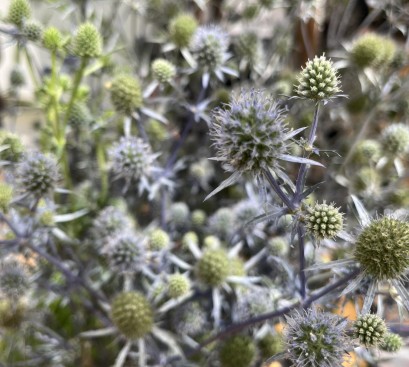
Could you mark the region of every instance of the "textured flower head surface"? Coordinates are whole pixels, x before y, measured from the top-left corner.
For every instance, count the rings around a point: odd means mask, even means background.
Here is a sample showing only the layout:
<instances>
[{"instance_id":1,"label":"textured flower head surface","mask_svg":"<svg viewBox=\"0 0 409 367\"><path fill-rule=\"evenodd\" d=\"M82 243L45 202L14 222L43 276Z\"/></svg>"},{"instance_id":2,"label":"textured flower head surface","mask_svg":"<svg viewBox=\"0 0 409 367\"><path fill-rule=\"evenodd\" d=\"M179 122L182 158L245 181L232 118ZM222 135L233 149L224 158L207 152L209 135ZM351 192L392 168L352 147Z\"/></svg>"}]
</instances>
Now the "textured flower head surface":
<instances>
[{"instance_id":1,"label":"textured flower head surface","mask_svg":"<svg viewBox=\"0 0 409 367\"><path fill-rule=\"evenodd\" d=\"M347 334L347 328L348 324L347 320L336 315L330 313L318 311L315 309L309 309L304 311L296 312L291 315L286 317L287 325L285 332L285 339L290 360L298 367L328 367L341 366L344 360L346 352L351 346L350 340Z\"/></svg>"},{"instance_id":2,"label":"textured flower head surface","mask_svg":"<svg viewBox=\"0 0 409 367\"><path fill-rule=\"evenodd\" d=\"M296 85L296 91L299 97L315 100L315 101L328 100L334 97L341 92L339 76L331 60L327 59L324 53L321 57L315 56L313 60L308 60L305 67L302 70L297 78L298 82Z\"/></svg>"},{"instance_id":3,"label":"textured flower head surface","mask_svg":"<svg viewBox=\"0 0 409 367\"><path fill-rule=\"evenodd\" d=\"M108 206L99 212L98 216L94 220L92 230L94 239L106 240L108 237L112 237L116 235L132 228L133 224L130 218L126 215L124 211L117 208L113 206Z\"/></svg>"}]
</instances>

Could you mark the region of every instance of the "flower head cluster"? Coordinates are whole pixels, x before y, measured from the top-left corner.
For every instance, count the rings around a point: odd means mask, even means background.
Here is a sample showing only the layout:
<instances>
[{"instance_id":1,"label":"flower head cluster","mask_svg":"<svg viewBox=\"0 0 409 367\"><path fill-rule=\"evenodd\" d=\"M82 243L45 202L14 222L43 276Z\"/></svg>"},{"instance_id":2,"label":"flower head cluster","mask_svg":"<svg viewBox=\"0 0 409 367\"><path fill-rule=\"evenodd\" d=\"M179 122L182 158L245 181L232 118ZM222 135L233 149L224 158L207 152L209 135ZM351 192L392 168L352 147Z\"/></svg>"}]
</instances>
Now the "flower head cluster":
<instances>
[{"instance_id":1,"label":"flower head cluster","mask_svg":"<svg viewBox=\"0 0 409 367\"><path fill-rule=\"evenodd\" d=\"M73 51L75 55L80 57L87 58L92 58L100 56L102 49L102 38L99 32L93 24L89 23L84 23L79 27L73 40Z\"/></svg>"},{"instance_id":2,"label":"flower head cluster","mask_svg":"<svg viewBox=\"0 0 409 367\"><path fill-rule=\"evenodd\" d=\"M298 82L296 85L296 91L299 97L310 99L317 101L330 99L341 92L339 85L340 85L339 76L333 65L332 61L327 59L324 54L319 57L315 56L313 60L309 60L297 78Z\"/></svg>"},{"instance_id":3,"label":"flower head cluster","mask_svg":"<svg viewBox=\"0 0 409 367\"><path fill-rule=\"evenodd\" d=\"M378 316L374 314L365 314L367 315L362 315L355 321L354 326L354 336L359 339L361 344L367 347L372 347L377 346L382 343L384 338L387 333L387 328L385 322Z\"/></svg>"},{"instance_id":4,"label":"flower head cluster","mask_svg":"<svg viewBox=\"0 0 409 367\"><path fill-rule=\"evenodd\" d=\"M122 177L128 180L142 180L151 175L152 164L158 155L152 153L150 146L141 139L133 136L129 136L127 137L122 137L119 142L114 144L109 153L112 164L112 168L114 172L118 177Z\"/></svg>"},{"instance_id":5,"label":"flower head cluster","mask_svg":"<svg viewBox=\"0 0 409 367\"><path fill-rule=\"evenodd\" d=\"M19 165L17 171L17 178L20 185L23 190L37 197L40 197L50 193L54 189L59 178L58 166L56 161L53 157L45 155L39 152L35 152L30 154L27 154Z\"/></svg>"},{"instance_id":6,"label":"flower head cluster","mask_svg":"<svg viewBox=\"0 0 409 367\"><path fill-rule=\"evenodd\" d=\"M285 331L285 339L290 359L294 365L301 367L327 367L340 366L344 359L346 351L350 346L350 342L347 335L347 320L330 313L317 311L316 309L309 309L305 311L297 312L286 318L288 324Z\"/></svg>"},{"instance_id":7,"label":"flower head cluster","mask_svg":"<svg viewBox=\"0 0 409 367\"><path fill-rule=\"evenodd\" d=\"M253 341L250 337L238 335L232 337L224 342L221 347L219 353L219 359L222 367L251 367L256 357L256 347Z\"/></svg>"}]
</instances>

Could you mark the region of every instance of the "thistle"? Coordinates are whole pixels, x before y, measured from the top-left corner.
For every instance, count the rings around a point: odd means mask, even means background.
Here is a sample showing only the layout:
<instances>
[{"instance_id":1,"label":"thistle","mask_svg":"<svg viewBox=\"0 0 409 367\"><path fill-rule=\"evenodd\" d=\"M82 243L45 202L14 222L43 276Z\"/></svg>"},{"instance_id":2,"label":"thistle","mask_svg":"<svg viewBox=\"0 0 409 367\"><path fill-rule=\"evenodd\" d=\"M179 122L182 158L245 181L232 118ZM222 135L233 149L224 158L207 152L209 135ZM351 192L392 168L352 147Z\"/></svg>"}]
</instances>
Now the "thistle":
<instances>
[{"instance_id":1,"label":"thistle","mask_svg":"<svg viewBox=\"0 0 409 367\"><path fill-rule=\"evenodd\" d=\"M184 275L176 273L177 274L170 275L168 279L168 293L171 298L178 298L185 295L189 292L190 288L190 283L188 278Z\"/></svg>"},{"instance_id":2,"label":"thistle","mask_svg":"<svg viewBox=\"0 0 409 367\"><path fill-rule=\"evenodd\" d=\"M180 14L171 20L169 27L169 31L170 37L172 41L176 46L180 48L184 48L188 46L196 30L198 25L196 19L192 15L188 14Z\"/></svg>"},{"instance_id":3,"label":"thistle","mask_svg":"<svg viewBox=\"0 0 409 367\"><path fill-rule=\"evenodd\" d=\"M168 83L173 79L176 74L176 70L174 65L168 61L164 59L156 59L152 64L151 69L152 67L152 72L155 79L159 82L163 84Z\"/></svg>"},{"instance_id":4,"label":"thistle","mask_svg":"<svg viewBox=\"0 0 409 367\"><path fill-rule=\"evenodd\" d=\"M384 336L383 341L380 346L380 350L381 349L388 352L392 352L394 353L398 351L403 347L404 343L402 337L397 334L391 333L389 332Z\"/></svg>"},{"instance_id":5,"label":"thistle","mask_svg":"<svg viewBox=\"0 0 409 367\"><path fill-rule=\"evenodd\" d=\"M228 239L230 236L235 226L235 220L236 220L234 211L232 209L225 207L227 208L219 208L209 219L209 231L213 234L220 237L222 239Z\"/></svg>"},{"instance_id":6,"label":"thistle","mask_svg":"<svg viewBox=\"0 0 409 367\"><path fill-rule=\"evenodd\" d=\"M110 237L114 237L118 234L123 233L123 232L132 228L132 223L130 219L125 214L123 211L113 206L108 206L99 212L98 216L94 219L92 228L92 232L96 240L100 240L104 241Z\"/></svg>"},{"instance_id":7,"label":"thistle","mask_svg":"<svg viewBox=\"0 0 409 367\"><path fill-rule=\"evenodd\" d=\"M0 159L3 161L18 162L22 156L24 151L24 147L19 136L18 135L4 131L0 131L0 146L7 148L0 152Z\"/></svg>"},{"instance_id":8,"label":"thistle","mask_svg":"<svg viewBox=\"0 0 409 367\"><path fill-rule=\"evenodd\" d=\"M34 21L30 21L25 23L22 30L22 31L27 40L34 42L37 42L41 40L43 36L43 30L44 32L43 26L39 23Z\"/></svg>"},{"instance_id":9,"label":"thistle","mask_svg":"<svg viewBox=\"0 0 409 367\"><path fill-rule=\"evenodd\" d=\"M361 344L367 347L376 347L382 343L387 332L387 328L385 322L381 318L376 315L372 314L367 314L359 317L354 323L354 336L359 339Z\"/></svg>"},{"instance_id":10,"label":"thistle","mask_svg":"<svg viewBox=\"0 0 409 367\"><path fill-rule=\"evenodd\" d=\"M84 24L80 25L73 39L73 53L77 56L84 58L94 58L100 56L102 52L102 38L99 32L93 24L89 23Z\"/></svg>"},{"instance_id":11,"label":"thistle","mask_svg":"<svg viewBox=\"0 0 409 367\"><path fill-rule=\"evenodd\" d=\"M61 49L62 49L64 43L62 34L61 33L57 28L53 27L49 27L45 29L43 33L43 37L42 41L45 48L49 49L50 51L55 52Z\"/></svg>"},{"instance_id":12,"label":"thistle","mask_svg":"<svg viewBox=\"0 0 409 367\"><path fill-rule=\"evenodd\" d=\"M404 153L409 150L409 127L402 123L396 123L389 126L382 131L382 140L381 138L382 145L385 151L392 155L399 155Z\"/></svg>"},{"instance_id":13,"label":"thistle","mask_svg":"<svg viewBox=\"0 0 409 367\"><path fill-rule=\"evenodd\" d=\"M118 75L113 81L110 90L111 101L114 106L116 111L122 113L129 115L133 113L137 109L141 107L143 102L141 88L139 80L129 75Z\"/></svg>"},{"instance_id":14,"label":"thistle","mask_svg":"<svg viewBox=\"0 0 409 367\"><path fill-rule=\"evenodd\" d=\"M182 202L176 202L171 205L169 209L168 219L169 221L174 227L179 228L183 227L187 225L189 221L190 212L189 208L186 203Z\"/></svg>"},{"instance_id":15,"label":"thistle","mask_svg":"<svg viewBox=\"0 0 409 367\"><path fill-rule=\"evenodd\" d=\"M14 24L19 27L23 27L22 26L26 20L30 18L31 14L31 6L28 0L12 0L10 3L8 11L8 16L7 18L9 22Z\"/></svg>"},{"instance_id":16,"label":"thistle","mask_svg":"<svg viewBox=\"0 0 409 367\"><path fill-rule=\"evenodd\" d=\"M151 250L155 251L159 251L165 249L169 246L170 242L170 238L168 234L163 230L159 228L155 229L149 233L148 240L148 245Z\"/></svg>"}]
</instances>

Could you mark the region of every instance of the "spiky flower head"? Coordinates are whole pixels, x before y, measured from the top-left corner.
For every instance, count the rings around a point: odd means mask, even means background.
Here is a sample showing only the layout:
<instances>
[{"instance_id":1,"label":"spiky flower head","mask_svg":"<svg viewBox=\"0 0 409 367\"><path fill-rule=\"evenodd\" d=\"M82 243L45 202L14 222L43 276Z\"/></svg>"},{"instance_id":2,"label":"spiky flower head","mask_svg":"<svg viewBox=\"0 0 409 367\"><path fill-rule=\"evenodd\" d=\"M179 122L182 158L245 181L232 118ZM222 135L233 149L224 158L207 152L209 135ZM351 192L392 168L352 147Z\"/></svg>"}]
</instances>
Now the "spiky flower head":
<instances>
[{"instance_id":1,"label":"spiky flower head","mask_svg":"<svg viewBox=\"0 0 409 367\"><path fill-rule=\"evenodd\" d=\"M223 239L227 239L230 235L235 225L235 212L230 208L226 207L222 207L217 210L209 219L209 232Z\"/></svg>"},{"instance_id":2,"label":"spiky flower head","mask_svg":"<svg viewBox=\"0 0 409 367\"><path fill-rule=\"evenodd\" d=\"M111 306L111 314L112 320L115 325L122 334L129 339L137 339L141 338L151 331L153 326L153 311L150 304L144 296L138 292L124 292L117 295Z\"/></svg>"},{"instance_id":3,"label":"spiky flower head","mask_svg":"<svg viewBox=\"0 0 409 367\"><path fill-rule=\"evenodd\" d=\"M269 240L267 244L267 248L270 254L274 256L282 257L287 255L289 251L289 244L286 238L281 236L277 236L270 239Z\"/></svg>"},{"instance_id":4,"label":"spiky flower head","mask_svg":"<svg viewBox=\"0 0 409 367\"><path fill-rule=\"evenodd\" d=\"M114 236L132 228L132 224L128 216L121 210L113 206L108 206L99 212L98 216L94 219L92 229L94 239L99 239L104 240L110 237L114 237Z\"/></svg>"},{"instance_id":5,"label":"spiky flower head","mask_svg":"<svg viewBox=\"0 0 409 367\"><path fill-rule=\"evenodd\" d=\"M0 182L0 210L3 212L7 213L11 202L13 198L13 187L4 182Z\"/></svg>"},{"instance_id":6,"label":"spiky flower head","mask_svg":"<svg viewBox=\"0 0 409 367\"><path fill-rule=\"evenodd\" d=\"M234 320L239 322L244 320L247 318L257 316L275 309L277 300L281 296L279 292L275 291L274 289L270 289L266 287L256 287L252 288L246 289L239 294L235 308L233 314Z\"/></svg>"},{"instance_id":7,"label":"spiky flower head","mask_svg":"<svg viewBox=\"0 0 409 367\"><path fill-rule=\"evenodd\" d=\"M71 109L68 119L68 124L71 126L79 127L83 126L87 126L91 121L92 120L92 116L90 111L86 104L82 102L74 102Z\"/></svg>"},{"instance_id":8,"label":"spiky flower head","mask_svg":"<svg viewBox=\"0 0 409 367\"><path fill-rule=\"evenodd\" d=\"M102 52L102 38L100 33L94 25L90 23L85 23L79 26L73 39L73 52L75 56L86 58L94 58L100 56Z\"/></svg>"},{"instance_id":9,"label":"spiky flower head","mask_svg":"<svg viewBox=\"0 0 409 367\"><path fill-rule=\"evenodd\" d=\"M326 58L324 53L321 57L315 56L313 60L308 60L305 66L297 77L298 83L295 85L298 96L316 101L327 100L332 98L341 92L339 76L331 60Z\"/></svg>"},{"instance_id":10,"label":"spiky flower head","mask_svg":"<svg viewBox=\"0 0 409 367\"><path fill-rule=\"evenodd\" d=\"M306 209L306 214L305 219L307 231L318 240L329 239L334 238L342 230L343 226L343 214L339 212L339 208L337 208L332 204L326 204L325 201L321 204L317 203L311 206Z\"/></svg>"},{"instance_id":11,"label":"spiky flower head","mask_svg":"<svg viewBox=\"0 0 409 367\"><path fill-rule=\"evenodd\" d=\"M217 237L213 235L207 235L203 240L203 248L206 249L219 249L221 246L221 240Z\"/></svg>"},{"instance_id":12,"label":"spiky flower head","mask_svg":"<svg viewBox=\"0 0 409 367\"><path fill-rule=\"evenodd\" d=\"M41 40L43 35L43 26L39 23L35 21L30 21L25 23L22 30L24 35L29 41L36 42Z\"/></svg>"},{"instance_id":13,"label":"spiky flower head","mask_svg":"<svg viewBox=\"0 0 409 367\"><path fill-rule=\"evenodd\" d=\"M225 251L221 250L206 250L203 255L197 264L196 269L198 278L207 285L216 287L223 283L229 274L229 260Z\"/></svg>"},{"instance_id":14,"label":"spiky flower head","mask_svg":"<svg viewBox=\"0 0 409 367\"><path fill-rule=\"evenodd\" d=\"M375 347L382 343L387 332L387 328L385 323L383 319L378 316L374 314L366 314L358 317L353 326L354 336L359 340L361 344L367 347Z\"/></svg>"},{"instance_id":15,"label":"spiky flower head","mask_svg":"<svg viewBox=\"0 0 409 367\"><path fill-rule=\"evenodd\" d=\"M25 294L29 288L30 283L29 280L29 275L26 269L22 263L12 256L7 256L0 264L0 291L2 295L11 298L19 298Z\"/></svg>"},{"instance_id":16,"label":"spiky flower head","mask_svg":"<svg viewBox=\"0 0 409 367\"><path fill-rule=\"evenodd\" d=\"M238 99L232 98L231 103L213 111L209 133L216 151L216 159L221 161L225 170L236 174L250 173L257 176L262 176L265 169L272 168L280 168L279 159L286 159L286 154L288 150L289 140L287 135L289 131L285 122L284 110L280 108L274 101L264 95L261 90L242 91Z\"/></svg>"},{"instance_id":17,"label":"spiky flower head","mask_svg":"<svg viewBox=\"0 0 409 367\"><path fill-rule=\"evenodd\" d=\"M256 347L253 339L247 336L237 335L230 338L223 343L220 349L219 354L219 360L222 367L248 367L252 366L255 360L256 356Z\"/></svg>"},{"instance_id":18,"label":"spiky flower head","mask_svg":"<svg viewBox=\"0 0 409 367\"><path fill-rule=\"evenodd\" d=\"M173 79L176 74L176 69L174 65L170 62L164 59L159 58L159 59L154 60L151 67L154 78L158 81L163 84L168 83Z\"/></svg>"},{"instance_id":19,"label":"spiky flower head","mask_svg":"<svg viewBox=\"0 0 409 367\"><path fill-rule=\"evenodd\" d=\"M189 292L190 288L190 282L188 278L184 275L176 273L169 276L168 281L168 293L171 298L177 298L185 295Z\"/></svg>"},{"instance_id":20,"label":"spiky flower head","mask_svg":"<svg viewBox=\"0 0 409 367\"><path fill-rule=\"evenodd\" d=\"M118 177L122 177L128 180L136 180L145 179L150 176L153 163L158 155L152 153L149 145L140 138L132 136L128 136L126 137L121 137L120 141L114 144L109 152L109 156L112 162L112 168L114 172Z\"/></svg>"},{"instance_id":21,"label":"spiky flower head","mask_svg":"<svg viewBox=\"0 0 409 367\"><path fill-rule=\"evenodd\" d=\"M13 133L2 130L0 133L0 146L8 148L3 150L0 153L0 160L6 161L15 162L19 161L24 151L24 147L19 136Z\"/></svg>"},{"instance_id":22,"label":"spiky flower head","mask_svg":"<svg viewBox=\"0 0 409 367\"><path fill-rule=\"evenodd\" d=\"M189 220L190 211L188 206L186 203L182 202L175 202L170 206L168 215L168 219L170 223L174 226L178 228L184 227L188 224Z\"/></svg>"},{"instance_id":23,"label":"spiky flower head","mask_svg":"<svg viewBox=\"0 0 409 367\"><path fill-rule=\"evenodd\" d=\"M123 74L116 77L112 82L110 89L110 95L112 103L116 111L122 113L130 115L137 109L141 107L143 102L141 88L139 80L132 76Z\"/></svg>"},{"instance_id":24,"label":"spiky flower head","mask_svg":"<svg viewBox=\"0 0 409 367\"><path fill-rule=\"evenodd\" d=\"M167 232L159 228L156 228L149 233L148 240L148 245L151 250L155 251L159 251L164 249L168 247L170 243L170 238Z\"/></svg>"},{"instance_id":25,"label":"spiky flower head","mask_svg":"<svg viewBox=\"0 0 409 367\"><path fill-rule=\"evenodd\" d=\"M380 159L382 150L381 145L377 140L370 139L366 139L359 142L356 148L354 156L356 163L361 164L375 163Z\"/></svg>"},{"instance_id":26,"label":"spiky flower head","mask_svg":"<svg viewBox=\"0 0 409 367\"><path fill-rule=\"evenodd\" d=\"M198 28L192 40L192 45L191 47L192 51L196 57L199 67L207 70L214 71L223 64L226 58L226 53L228 46L228 36L219 26L211 25L206 25Z\"/></svg>"},{"instance_id":27,"label":"spiky flower head","mask_svg":"<svg viewBox=\"0 0 409 367\"><path fill-rule=\"evenodd\" d=\"M10 3L8 11L8 18L7 18L9 22L14 24L19 27L21 27L25 21L31 17L31 6L28 0L12 0Z\"/></svg>"},{"instance_id":28,"label":"spiky flower head","mask_svg":"<svg viewBox=\"0 0 409 367\"><path fill-rule=\"evenodd\" d=\"M244 262L241 258L237 257L231 257L233 258L229 258L229 276L237 276L242 277L246 275L246 271Z\"/></svg>"},{"instance_id":29,"label":"spiky flower head","mask_svg":"<svg viewBox=\"0 0 409 367\"><path fill-rule=\"evenodd\" d=\"M189 244L198 245L199 241L198 235L194 232L193 231L189 231L183 236L182 240L182 244L184 248L188 248L189 246Z\"/></svg>"},{"instance_id":30,"label":"spiky flower head","mask_svg":"<svg viewBox=\"0 0 409 367\"><path fill-rule=\"evenodd\" d=\"M32 194L37 197L41 197L50 193L54 189L59 178L59 174L57 162L52 156L46 155L39 152L33 152L24 156L24 158L19 165L16 173L19 184L22 189L28 193Z\"/></svg>"},{"instance_id":31,"label":"spiky flower head","mask_svg":"<svg viewBox=\"0 0 409 367\"><path fill-rule=\"evenodd\" d=\"M388 352L392 352L394 353L398 351L403 347L404 343L402 337L397 334L389 332L384 336L383 341L380 346L380 350L381 349Z\"/></svg>"},{"instance_id":32,"label":"spiky flower head","mask_svg":"<svg viewBox=\"0 0 409 367\"><path fill-rule=\"evenodd\" d=\"M372 221L365 227L361 233L357 238L355 246L354 257L361 265L364 271L372 277L378 280L387 280L398 279L404 275L409 266L409 223L386 216Z\"/></svg>"},{"instance_id":33,"label":"spiky flower head","mask_svg":"<svg viewBox=\"0 0 409 367\"><path fill-rule=\"evenodd\" d=\"M336 315L330 313L318 311L315 308L293 313L292 315L286 317L287 325L285 331L285 340L290 360L298 367L326 367L341 366L343 362L346 352L350 345L350 341L347 335L347 320Z\"/></svg>"},{"instance_id":34,"label":"spiky flower head","mask_svg":"<svg viewBox=\"0 0 409 367\"><path fill-rule=\"evenodd\" d=\"M141 271L145 263L146 258L144 248L144 241L142 237L130 232L119 234L110 240L107 245L106 251L108 255L110 266L114 271L131 273L132 272L136 272Z\"/></svg>"},{"instance_id":35,"label":"spiky flower head","mask_svg":"<svg viewBox=\"0 0 409 367\"><path fill-rule=\"evenodd\" d=\"M382 131L382 135L381 142L382 140L382 145L385 151L393 155L399 155L404 153L409 150L409 128L406 124L400 123L396 123L391 125L390 125Z\"/></svg>"},{"instance_id":36,"label":"spiky flower head","mask_svg":"<svg viewBox=\"0 0 409 367\"><path fill-rule=\"evenodd\" d=\"M387 66L393 61L396 50L396 47L392 40L386 37L381 36L374 33L366 33L357 39L354 43L350 52L351 59L357 66L362 68L367 67L376 67Z\"/></svg>"},{"instance_id":37,"label":"spiky flower head","mask_svg":"<svg viewBox=\"0 0 409 367\"><path fill-rule=\"evenodd\" d=\"M198 26L196 19L192 15L188 14L180 14L172 19L169 26L169 30L170 38L175 45L180 48L184 48L189 46L191 40Z\"/></svg>"},{"instance_id":38,"label":"spiky flower head","mask_svg":"<svg viewBox=\"0 0 409 367\"><path fill-rule=\"evenodd\" d=\"M51 26L51 27L46 28L43 33L43 46L53 52L55 52L63 47L63 37L60 31L56 28Z\"/></svg>"}]
</instances>

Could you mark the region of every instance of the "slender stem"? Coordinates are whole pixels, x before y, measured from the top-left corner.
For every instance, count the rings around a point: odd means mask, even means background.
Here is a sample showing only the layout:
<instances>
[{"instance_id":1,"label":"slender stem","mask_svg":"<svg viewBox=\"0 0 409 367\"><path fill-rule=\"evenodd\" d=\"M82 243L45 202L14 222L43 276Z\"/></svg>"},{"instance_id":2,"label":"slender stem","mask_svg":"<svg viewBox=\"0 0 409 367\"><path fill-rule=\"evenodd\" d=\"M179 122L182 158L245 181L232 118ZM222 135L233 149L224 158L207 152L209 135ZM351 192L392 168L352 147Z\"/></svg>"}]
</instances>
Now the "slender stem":
<instances>
[{"instance_id":1,"label":"slender stem","mask_svg":"<svg viewBox=\"0 0 409 367\"><path fill-rule=\"evenodd\" d=\"M144 127L144 126L141 120L141 117L137 118L132 117L132 120L135 121L138 130L140 135L145 143L149 143L149 139Z\"/></svg>"},{"instance_id":2,"label":"slender stem","mask_svg":"<svg viewBox=\"0 0 409 367\"><path fill-rule=\"evenodd\" d=\"M305 264L305 252L304 233L305 235L304 227L301 223L297 223L297 230L299 249L299 266L300 288L300 294L303 300L305 300L306 296L306 285Z\"/></svg>"},{"instance_id":3,"label":"slender stem","mask_svg":"<svg viewBox=\"0 0 409 367\"><path fill-rule=\"evenodd\" d=\"M295 206L282 190L276 180L268 169L267 168L264 172L267 179L273 189L280 198L289 209L294 210Z\"/></svg>"},{"instance_id":4,"label":"slender stem","mask_svg":"<svg viewBox=\"0 0 409 367\"><path fill-rule=\"evenodd\" d=\"M100 199L102 203L105 203L107 199L108 193L108 186L109 188L108 179L108 173L106 161L105 148L101 137L99 136L98 135L96 150L98 167L101 180L101 188Z\"/></svg>"},{"instance_id":5,"label":"slender stem","mask_svg":"<svg viewBox=\"0 0 409 367\"><path fill-rule=\"evenodd\" d=\"M39 82L37 77L35 73L34 67L29 53L27 46L24 48L24 52L29 69L30 75L34 85L37 89L39 86Z\"/></svg>"}]
</instances>

